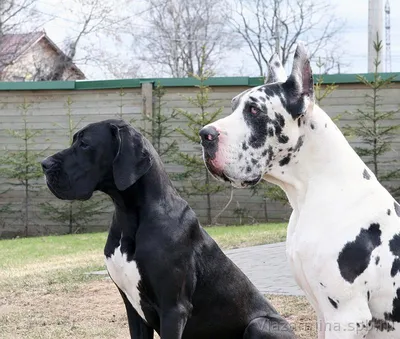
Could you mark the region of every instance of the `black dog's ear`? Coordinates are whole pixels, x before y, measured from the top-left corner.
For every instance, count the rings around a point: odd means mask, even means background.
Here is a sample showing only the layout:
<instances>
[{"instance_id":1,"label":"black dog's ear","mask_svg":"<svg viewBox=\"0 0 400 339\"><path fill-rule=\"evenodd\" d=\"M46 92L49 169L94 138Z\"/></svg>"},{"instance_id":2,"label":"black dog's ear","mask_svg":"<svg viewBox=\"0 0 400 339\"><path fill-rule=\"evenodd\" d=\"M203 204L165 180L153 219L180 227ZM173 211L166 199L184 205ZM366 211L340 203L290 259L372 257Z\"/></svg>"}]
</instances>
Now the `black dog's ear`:
<instances>
[{"instance_id":1,"label":"black dog's ear","mask_svg":"<svg viewBox=\"0 0 400 339\"><path fill-rule=\"evenodd\" d=\"M115 125L110 125L118 146L118 150L113 162L113 174L115 183L118 190L123 191L132 185L150 169L153 160L149 151L145 146L141 135L128 125L123 127L119 127Z\"/></svg>"}]
</instances>

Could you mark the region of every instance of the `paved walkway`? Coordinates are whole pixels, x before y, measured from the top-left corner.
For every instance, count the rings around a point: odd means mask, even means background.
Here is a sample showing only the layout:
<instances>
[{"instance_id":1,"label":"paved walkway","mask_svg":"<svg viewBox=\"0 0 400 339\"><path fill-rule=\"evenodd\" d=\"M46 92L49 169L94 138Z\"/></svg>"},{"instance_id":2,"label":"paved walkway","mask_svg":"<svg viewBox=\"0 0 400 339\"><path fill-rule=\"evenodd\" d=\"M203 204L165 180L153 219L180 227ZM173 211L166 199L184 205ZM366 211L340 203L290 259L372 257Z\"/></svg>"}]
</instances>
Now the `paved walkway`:
<instances>
[{"instance_id":1,"label":"paved walkway","mask_svg":"<svg viewBox=\"0 0 400 339\"><path fill-rule=\"evenodd\" d=\"M234 249L225 251L226 255L242 270L262 293L269 294L302 295L304 294L297 285L293 278L286 258L285 249L285 243L277 243L272 244ZM106 270L105 271L92 272L92 274L107 274Z\"/></svg>"},{"instance_id":2,"label":"paved walkway","mask_svg":"<svg viewBox=\"0 0 400 339\"><path fill-rule=\"evenodd\" d=\"M227 255L249 278L262 293L269 294L304 295L292 276L286 256L285 249L285 242L265 245L242 248L224 251Z\"/></svg>"}]
</instances>

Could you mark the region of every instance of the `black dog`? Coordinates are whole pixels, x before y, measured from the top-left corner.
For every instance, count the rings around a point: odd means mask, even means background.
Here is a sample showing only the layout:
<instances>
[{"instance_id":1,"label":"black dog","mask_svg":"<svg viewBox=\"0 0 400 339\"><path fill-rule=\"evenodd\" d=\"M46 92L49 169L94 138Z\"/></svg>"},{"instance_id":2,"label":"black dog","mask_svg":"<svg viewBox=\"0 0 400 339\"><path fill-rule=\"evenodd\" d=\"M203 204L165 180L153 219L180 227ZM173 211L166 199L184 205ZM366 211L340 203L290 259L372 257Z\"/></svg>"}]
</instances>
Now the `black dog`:
<instances>
[{"instance_id":1,"label":"black dog","mask_svg":"<svg viewBox=\"0 0 400 339\"><path fill-rule=\"evenodd\" d=\"M53 155L42 162L49 189L60 199L75 200L88 200L94 191L99 190L109 195L114 202L115 210L104 252L108 271L121 294L126 307L131 338L153 339L153 330L160 334L162 339L186 339L295 338L288 324L265 299L242 272L230 261L200 225L193 211L174 189L154 148L139 132L122 120L108 120L89 125L75 134L71 147Z\"/></svg>"}]
</instances>

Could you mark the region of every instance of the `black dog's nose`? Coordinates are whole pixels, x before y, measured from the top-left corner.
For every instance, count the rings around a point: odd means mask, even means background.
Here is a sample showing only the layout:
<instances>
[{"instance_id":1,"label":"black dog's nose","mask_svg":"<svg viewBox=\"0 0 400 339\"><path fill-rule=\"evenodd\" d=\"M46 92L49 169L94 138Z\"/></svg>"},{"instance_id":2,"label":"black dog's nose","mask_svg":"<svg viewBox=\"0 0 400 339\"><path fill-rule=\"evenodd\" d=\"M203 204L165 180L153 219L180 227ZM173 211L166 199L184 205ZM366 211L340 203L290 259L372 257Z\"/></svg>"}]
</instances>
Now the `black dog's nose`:
<instances>
[{"instance_id":1,"label":"black dog's nose","mask_svg":"<svg viewBox=\"0 0 400 339\"><path fill-rule=\"evenodd\" d=\"M200 136L202 141L206 141L211 142L217 140L220 133L218 132L216 128L212 126L208 126L201 129L199 133Z\"/></svg>"},{"instance_id":2,"label":"black dog's nose","mask_svg":"<svg viewBox=\"0 0 400 339\"><path fill-rule=\"evenodd\" d=\"M48 170L52 168L50 167L52 167L54 163L51 157L48 157L42 161L41 164L43 171L47 171Z\"/></svg>"}]
</instances>

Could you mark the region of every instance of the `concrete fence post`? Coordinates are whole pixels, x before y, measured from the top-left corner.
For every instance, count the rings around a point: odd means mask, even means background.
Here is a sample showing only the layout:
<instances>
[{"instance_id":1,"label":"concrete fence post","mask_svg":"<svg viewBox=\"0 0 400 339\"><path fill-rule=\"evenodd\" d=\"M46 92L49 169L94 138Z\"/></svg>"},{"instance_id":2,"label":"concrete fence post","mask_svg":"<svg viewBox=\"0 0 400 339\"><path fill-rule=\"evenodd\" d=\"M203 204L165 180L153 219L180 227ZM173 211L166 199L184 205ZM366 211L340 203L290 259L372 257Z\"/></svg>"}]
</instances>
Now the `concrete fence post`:
<instances>
[{"instance_id":1,"label":"concrete fence post","mask_svg":"<svg viewBox=\"0 0 400 339\"><path fill-rule=\"evenodd\" d=\"M142 112L143 116L146 116L150 118L153 116L153 83L151 82L144 82L141 84L142 102ZM143 127L146 132L151 133L152 125L151 127L151 122L145 119L143 121Z\"/></svg>"}]
</instances>

